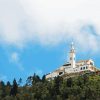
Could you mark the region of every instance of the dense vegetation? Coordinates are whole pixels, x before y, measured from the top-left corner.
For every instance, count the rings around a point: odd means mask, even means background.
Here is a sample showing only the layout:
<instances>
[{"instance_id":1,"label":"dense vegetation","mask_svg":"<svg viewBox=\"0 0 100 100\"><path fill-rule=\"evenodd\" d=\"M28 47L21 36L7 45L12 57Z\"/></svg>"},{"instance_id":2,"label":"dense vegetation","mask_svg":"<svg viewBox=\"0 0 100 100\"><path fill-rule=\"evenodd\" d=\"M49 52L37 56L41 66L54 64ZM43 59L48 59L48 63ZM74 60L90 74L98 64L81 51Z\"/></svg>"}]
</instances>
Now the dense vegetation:
<instances>
[{"instance_id":1,"label":"dense vegetation","mask_svg":"<svg viewBox=\"0 0 100 100\"><path fill-rule=\"evenodd\" d=\"M100 100L100 76L98 75L93 74L89 75L86 74L84 75L72 78L64 79L61 77L56 77L54 80L48 81L45 79L45 75L44 75L41 80L40 77L38 75L34 74L33 76L28 77L25 85L23 86L21 86L22 79L20 79L17 83L15 79L14 80L12 86L8 81L6 85L2 80L0 83L0 100Z\"/></svg>"}]
</instances>

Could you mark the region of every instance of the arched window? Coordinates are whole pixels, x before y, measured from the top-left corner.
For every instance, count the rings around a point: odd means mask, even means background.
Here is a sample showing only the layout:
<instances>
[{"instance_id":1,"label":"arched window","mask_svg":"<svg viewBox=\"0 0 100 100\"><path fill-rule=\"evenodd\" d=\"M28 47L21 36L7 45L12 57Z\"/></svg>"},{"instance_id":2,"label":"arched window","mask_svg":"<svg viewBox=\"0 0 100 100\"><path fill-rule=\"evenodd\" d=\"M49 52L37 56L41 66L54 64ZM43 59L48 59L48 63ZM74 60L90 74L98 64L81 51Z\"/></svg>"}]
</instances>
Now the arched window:
<instances>
[{"instance_id":1,"label":"arched window","mask_svg":"<svg viewBox=\"0 0 100 100\"><path fill-rule=\"evenodd\" d=\"M63 73L64 72L59 72L59 75L62 75Z\"/></svg>"},{"instance_id":2,"label":"arched window","mask_svg":"<svg viewBox=\"0 0 100 100\"><path fill-rule=\"evenodd\" d=\"M79 69L82 70L82 67Z\"/></svg>"},{"instance_id":3,"label":"arched window","mask_svg":"<svg viewBox=\"0 0 100 100\"><path fill-rule=\"evenodd\" d=\"M85 70L85 67L82 68Z\"/></svg>"},{"instance_id":4,"label":"arched window","mask_svg":"<svg viewBox=\"0 0 100 100\"><path fill-rule=\"evenodd\" d=\"M87 65L86 68L87 69L88 69Z\"/></svg>"}]
</instances>

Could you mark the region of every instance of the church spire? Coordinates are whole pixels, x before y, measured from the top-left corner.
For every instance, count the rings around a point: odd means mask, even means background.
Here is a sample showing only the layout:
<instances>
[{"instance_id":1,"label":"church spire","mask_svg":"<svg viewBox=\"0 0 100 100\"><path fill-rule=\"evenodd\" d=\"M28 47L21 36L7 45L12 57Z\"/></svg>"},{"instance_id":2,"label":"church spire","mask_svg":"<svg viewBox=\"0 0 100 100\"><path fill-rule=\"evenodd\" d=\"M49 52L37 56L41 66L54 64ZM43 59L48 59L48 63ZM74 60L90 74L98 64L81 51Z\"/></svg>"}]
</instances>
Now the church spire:
<instances>
[{"instance_id":1,"label":"church spire","mask_svg":"<svg viewBox=\"0 0 100 100\"><path fill-rule=\"evenodd\" d=\"M74 52L75 53L74 43L72 41L71 45L71 49L70 52Z\"/></svg>"},{"instance_id":2,"label":"church spire","mask_svg":"<svg viewBox=\"0 0 100 100\"><path fill-rule=\"evenodd\" d=\"M75 52L74 43L72 41L71 46L69 57L69 62L71 63L71 67L74 68L75 68Z\"/></svg>"}]
</instances>

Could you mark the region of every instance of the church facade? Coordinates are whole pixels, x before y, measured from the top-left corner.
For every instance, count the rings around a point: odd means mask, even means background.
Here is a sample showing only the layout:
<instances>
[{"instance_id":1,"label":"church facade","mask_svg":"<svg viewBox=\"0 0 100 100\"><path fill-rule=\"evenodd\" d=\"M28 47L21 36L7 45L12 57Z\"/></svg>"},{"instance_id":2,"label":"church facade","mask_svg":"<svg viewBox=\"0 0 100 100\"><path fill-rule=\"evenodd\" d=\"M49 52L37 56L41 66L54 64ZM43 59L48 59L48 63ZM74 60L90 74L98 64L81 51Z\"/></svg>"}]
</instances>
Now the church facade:
<instances>
[{"instance_id":1,"label":"church facade","mask_svg":"<svg viewBox=\"0 0 100 100\"><path fill-rule=\"evenodd\" d=\"M75 49L73 44L72 42L71 47L69 54L69 61L56 70L46 75L46 79L53 79L55 77L59 76L63 76L65 74L70 75L68 74L76 73L80 73L84 71L95 72L99 70L99 69L96 68L94 64L94 61L92 59L86 60L82 60L76 61L75 57L76 59L76 54Z\"/></svg>"}]
</instances>

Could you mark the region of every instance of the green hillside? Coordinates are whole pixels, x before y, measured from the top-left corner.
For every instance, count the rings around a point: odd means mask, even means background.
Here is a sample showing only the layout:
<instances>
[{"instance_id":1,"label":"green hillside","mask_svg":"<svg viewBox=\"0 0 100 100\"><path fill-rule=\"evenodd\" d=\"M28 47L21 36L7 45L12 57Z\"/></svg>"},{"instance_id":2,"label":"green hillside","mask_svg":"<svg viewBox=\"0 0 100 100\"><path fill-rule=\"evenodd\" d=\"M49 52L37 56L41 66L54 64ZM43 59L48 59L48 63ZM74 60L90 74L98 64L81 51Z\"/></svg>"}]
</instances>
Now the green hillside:
<instances>
[{"instance_id":1,"label":"green hillside","mask_svg":"<svg viewBox=\"0 0 100 100\"><path fill-rule=\"evenodd\" d=\"M28 77L24 86L20 85L22 84L22 79L20 79L17 83L15 79L14 80L12 86L8 81L6 85L2 80L0 83L0 100L100 100L100 76L99 74L91 73L90 74L86 74L79 76L74 77L66 79L64 79L61 77L56 77L54 80L48 81L45 79L45 75L44 75L41 80L39 76L35 74L32 76Z\"/></svg>"}]
</instances>

